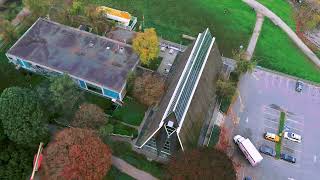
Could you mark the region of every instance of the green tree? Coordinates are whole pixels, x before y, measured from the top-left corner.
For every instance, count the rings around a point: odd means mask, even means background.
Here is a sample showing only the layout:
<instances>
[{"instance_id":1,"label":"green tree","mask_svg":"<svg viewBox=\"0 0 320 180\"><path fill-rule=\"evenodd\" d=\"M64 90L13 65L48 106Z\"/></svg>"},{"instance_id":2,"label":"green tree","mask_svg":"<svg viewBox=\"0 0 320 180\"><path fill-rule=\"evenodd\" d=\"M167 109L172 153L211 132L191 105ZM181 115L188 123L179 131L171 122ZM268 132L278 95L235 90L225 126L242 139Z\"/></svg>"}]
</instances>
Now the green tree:
<instances>
[{"instance_id":1,"label":"green tree","mask_svg":"<svg viewBox=\"0 0 320 180\"><path fill-rule=\"evenodd\" d=\"M158 37L154 28L149 28L151 29L145 29L145 31L143 32L138 33L134 39L133 40L133 48L135 51L139 56L142 64L147 65L151 62L150 61L154 60L158 57L159 51L159 41Z\"/></svg>"},{"instance_id":2,"label":"green tree","mask_svg":"<svg viewBox=\"0 0 320 180\"><path fill-rule=\"evenodd\" d=\"M217 95L220 97L230 98L235 94L236 90L236 83L229 81L218 80L217 83Z\"/></svg>"},{"instance_id":3,"label":"green tree","mask_svg":"<svg viewBox=\"0 0 320 180\"><path fill-rule=\"evenodd\" d=\"M26 179L30 174L32 170L32 165L33 155L37 152L36 149L25 148L25 147L17 145L9 141L4 141L6 142L0 142L0 175L1 179Z\"/></svg>"},{"instance_id":4,"label":"green tree","mask_svg":"<svg viewBox=\"0 0 320 180\"><path fill-rule=\"evenodd\" d=\"M48 129L46 125L47 121L47 118L41 107L40 103L36 94L27 88L12 87L4 90L0 97L0 119L3 126L4 132L10 140L19 144L24 145L33 146L37 145L40 141L46 141L48 137Z\"/></svg>"},{"instance_id":5,"label":"green tree","mask_svg":"<svg viewBox=\"0 0 320 180\"><path fill-rule=\"evenodd\" d=\"M237 61L237 66L235 70L235 72L239 74L239 75L242 74L246 73L247 72L252 72L254 68L256 65L256 63L255 62L243 60L242 59Z\"/></svg>"},{"instance_id":6,"label":"green tree","mask_svg":"<svg viewBox=\"0 0 320 180\"><path fill-rule=\"evenodd\" d=\"M74 81L67 75L63 75L61 76L53 77L49 86L49 88L50 100L54 109L54 112L58 113L58 114L63 116L68 117L72 115L78 104L83 97L82 93L80 91Z\"/></svg>"}]
</instances>

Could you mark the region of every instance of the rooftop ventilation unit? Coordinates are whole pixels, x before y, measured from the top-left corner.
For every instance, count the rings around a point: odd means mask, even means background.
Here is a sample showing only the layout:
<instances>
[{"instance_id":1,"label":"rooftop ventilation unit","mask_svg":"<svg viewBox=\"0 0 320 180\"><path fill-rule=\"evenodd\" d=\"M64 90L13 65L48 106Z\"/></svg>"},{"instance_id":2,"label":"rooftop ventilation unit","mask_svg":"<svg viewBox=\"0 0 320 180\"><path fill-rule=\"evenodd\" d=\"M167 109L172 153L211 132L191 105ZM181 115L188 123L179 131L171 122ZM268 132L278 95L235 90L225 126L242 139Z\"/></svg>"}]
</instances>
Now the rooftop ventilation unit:
<instances>
[{"instance_id":1,"label":"rooftop ventilation unit","mask_svg":"<svg viewBox=\"0 0 320 180\"><path fill-rule=\"evenodd\" d=\"M109 50L111 48L108 46L107 45L106 50Z\"/></svg>"},{"instance_id":2,"label":"rooftop ventilation unit","mask_svg":"<svg viewBox=\"0 0 320 180\"><path fill-rule=\"evenodd\" d=\"M120 53L124 53L124 47L120 47L119 50Z\"/></svg>"},{"instance_id":3,"label":"rooftop ventilation unit","mask_svg":"<svg viewBox=\"0 0 320 180\"><path fill-rule=\"evenodd\" d=\"M91 41L90 40L89 47L93 48L91 47L94 47L94 43Z\"/></svg>"}]
</instances>

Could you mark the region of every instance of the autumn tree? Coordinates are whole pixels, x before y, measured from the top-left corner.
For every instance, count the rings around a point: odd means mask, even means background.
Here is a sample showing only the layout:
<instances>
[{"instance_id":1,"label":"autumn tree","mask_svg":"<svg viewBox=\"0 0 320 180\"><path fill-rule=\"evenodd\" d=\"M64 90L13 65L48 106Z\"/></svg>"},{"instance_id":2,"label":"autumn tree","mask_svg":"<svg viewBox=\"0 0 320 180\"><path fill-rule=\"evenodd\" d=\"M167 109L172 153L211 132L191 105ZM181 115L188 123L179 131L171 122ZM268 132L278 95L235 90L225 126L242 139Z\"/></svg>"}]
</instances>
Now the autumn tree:
<instances>
[{"instance_id":1,"label":"autumn tree","mask_svg":"<svg viewBox=\"0 0 320 180\"><path fill-rule=\"evenodd\" d=\"M4 41L5 43L9 43L17 38L18 36L15 30L15 27L7 20L0 18L0 36L3 42Z\"/></svg>"},{"instance_id":2,"label":"autumn tree","mask_svg":"<svg viewBox=\"0 0 320 180\"><path fill-rule=\"evenodd\" d=\"M107 118L104 112L101 108L96 105L92 104L85 103L81 105L80 106L76 113L71 123L71 126L82 128L96 129L107 122Z\"/></svg>"},{"instance_id":3,"label":"autumn tree","mask_svg":"<svg viewBox=\"0 0 320 180\"><path fill-rule=\"evenodd\" d=\"M170 176L170 179L176 180L185 179L190 179L195 180L199 179L224 180L236 180L236 174L232 162L226 154L218 150L211 148L206 148L204 149L197 149L181 152L169 162L168 169L168 176Z\"/></svg>"},{"instance_id":4,"label":"autumn tree","mask_svg":"<svg viewBox=\"0 0 320 180\"><path fill-rule=\"evenodd\" d=\"M158 57L159 51L159 40L157 36L156 32L154 28L149 28L151 29L146 29L144 30L146 31L137 33L136 37L133 40L133 48L134 50L139 56L142 64L146 65L150 64L150 61L154 60Z\"/></svg>"},{"instance_id":5,"label":"autumn tree","mask_svg":"<svg viewBox=\"0 0 320 180\"><path fill-rule=\"evenodd\" d=\"M74 128L68 128L70 129L65 129L58 133L52 143L50 143L44 151L44 155L43 168L44 179L60 179L69 179L100 180L104 177L111 167L111 152L110 148L101 141L92 131L84 129Z\"/></svg>"},{"instance_id":6,"label":"autumn tree","mask_svg":"<svg viewBox=\"0 0 320 180\"><path fill-rule=\"evenodd\" d=\"M55 0L23 0L23 2L24 6L28 8L32 14L38 17L41 16L45 16L48 12L52 3Z\"/></svg>"},{"instance_id":7,"label":"autumn tree","mask_svg":"<svg viewBox=\"0 0 320 180\"><path fill-rule=\"evenodd\" d=\"M163 79L158 75L149 73L145 73L142 75L137 77L135 80L133 91L133 96L139 101L143 104L149 106L158 102L162 96L165 90L165 83Z\"/></svg>"},{"instance_id":8,"label":"autumn tree","mask_svg":"<svg viewBox=\"0 0 320 180\"><path fill-rule=\"evenodd\" d=\"M315 1L313 2L319 4L317 5L310 4L306 3L303 3L296 11L296 17L301 24L300 24L302 28L303 31L310 30L314 29L320 22L320 13L318 8L316 7L320 5L320 2Z\"/></svg>"},{"instance_id":9,"label":"autumn tree","mask_svg":"<svg viewBox=\"0 0 320 180\"><path fill-rule=\"evenodd\" d=\"M26 88L12 87L4 90L0 97L0 120L2 123L4 132L10 140L19 144L23 145L32 146L37 145L41 141L47 140L48 134L47 121L47 117L41 107L40 103L36 94L32 91Z\"/></svg>"}]
</instances>

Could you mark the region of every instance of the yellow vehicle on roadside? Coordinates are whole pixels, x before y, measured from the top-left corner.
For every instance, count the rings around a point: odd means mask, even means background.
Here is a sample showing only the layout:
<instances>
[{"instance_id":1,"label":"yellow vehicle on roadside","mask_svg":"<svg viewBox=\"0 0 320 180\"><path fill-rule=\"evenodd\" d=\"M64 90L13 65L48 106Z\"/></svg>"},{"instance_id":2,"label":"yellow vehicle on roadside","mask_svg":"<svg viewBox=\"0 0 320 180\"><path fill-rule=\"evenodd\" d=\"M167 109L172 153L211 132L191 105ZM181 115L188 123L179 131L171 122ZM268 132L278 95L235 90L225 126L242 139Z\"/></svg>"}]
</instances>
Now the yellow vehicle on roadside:
<instances>
[{"instance_id":1,"label":"yellow vehicle on roadside","mask_svg":"<svg viewBox=\"0 0 320 180\"><path fill-rule=\"evenodd\" d=\"M277 135L273 133L266 132L264 136L265 139L275 142L279 142L280 141L280 137Z\"/></svg>"}]
</instances>

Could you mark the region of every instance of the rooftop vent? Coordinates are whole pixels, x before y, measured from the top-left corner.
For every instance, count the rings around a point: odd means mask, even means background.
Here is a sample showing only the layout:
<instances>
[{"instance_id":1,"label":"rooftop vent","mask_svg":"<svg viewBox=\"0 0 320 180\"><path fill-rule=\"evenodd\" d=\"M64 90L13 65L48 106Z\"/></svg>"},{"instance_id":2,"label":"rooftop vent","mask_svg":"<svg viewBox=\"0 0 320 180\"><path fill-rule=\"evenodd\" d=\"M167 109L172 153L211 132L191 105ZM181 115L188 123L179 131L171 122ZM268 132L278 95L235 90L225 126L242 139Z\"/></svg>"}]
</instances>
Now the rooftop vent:
<instances>
[{"instance_id":1,"label":"rooftop vent","mask_svg":"<svg viewBox=\"0 0 320 180\"><path fill-rule=\"evenodd\" d=\"M108 46L107 45L106 50L109 50L111 48Z\"/></svg>"},{"instance_id":2,"label":"rooftop vent","mask_svg":"<svg viewBox=\"0 0 320 180\"><path fill-rule=\"evenodd\" d=\"M90 41L89 46L89 47L93 48L91 47L94 47L94 45L93 41Z\"/></svg>"},{"instance_id":3,"label":"rooftop vent","mask_svg":"<svg viewBox=\"0 0 320 180\"><path fill-rule=\"evenodd\" d=\"M124 47L120 47L119 50L120 53L124 53Z\"/></svg>"}]
</instances>

